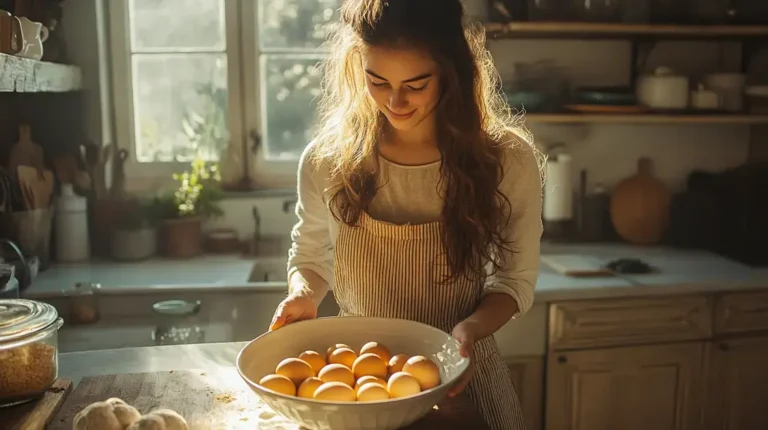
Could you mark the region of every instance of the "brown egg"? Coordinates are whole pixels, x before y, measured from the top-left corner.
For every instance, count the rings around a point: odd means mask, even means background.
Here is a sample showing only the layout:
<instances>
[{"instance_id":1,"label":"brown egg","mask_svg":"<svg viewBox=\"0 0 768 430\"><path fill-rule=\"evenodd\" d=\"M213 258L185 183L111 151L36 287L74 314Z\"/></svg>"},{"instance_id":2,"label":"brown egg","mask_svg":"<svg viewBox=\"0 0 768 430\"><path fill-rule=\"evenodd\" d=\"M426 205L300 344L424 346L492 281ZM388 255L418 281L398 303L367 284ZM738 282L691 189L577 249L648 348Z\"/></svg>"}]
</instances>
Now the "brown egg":
<instances>
[{"instance_id":1,"label":"brown egg","mask_svg":"<svg viewBox=\"0 0 768 430\"><path fill-rule=\"evenodd\" d=\"M375 401L380 401L389 399L390 397L387 389L376 383L369 382L360 387L360 388L357 392L357 400L362 402Z\"/></svg>"},{"instance_id":2,"label":"brown egg","mask_svg":"<svg viewBox=\"0 0 768 430\"><path fill-rule=\"evenodd\" d=\"M423 356L414 356L409 359L404 366L402 371L407 373L414 377L418 382L422 391L430 389L440 385L440 376L439 369L435 363L429 359Z\"/></svg>"},{"instance_id":3,"label":"brown egg","mask_svg":"<svg viewBox=\"0 0 768 430\"><path fill-rule=\"evenodd\" d=\"M330 364L341 364L351 369L354 363L357 358L357 354L353 350L349 348L339 348L334 350L329 357L328 362Z\"/></svg>"},{"instance_id":4,"label":"brown egg","mask_svg":"<svg viewBox=\"0 0 768 430\"><path fill-rule=\"evenodd\" d=\"M286 358L277 365L275 374L286 376L297 386L306 379L315 375L315 374L310 365L306 361L296 358Z\"/></svg>"},{"instance_id":5,"label":"brown egg","mask_svg":"<svg viewBox=\"0 0 768 430\"><path fill-rule=\"evenodd\" d=\"M347 367L341 364L335 363L337 364L328 364L319 372L318 377L324 382L339 382L347 385L351 387L354 386L355 380L352 371Z\"/></svg>"},{"instance_id":6,"label":"brown egg","mask_svg":"<svg viewBox=\"0 0 768 430\"><path fill-rule=\"evenodd\" d=\"M335 344L333 345L327 349L326 356L326 360L329 360L330 357L333 352L337 349L342 348L346 348L350 349L352 348L345 344Z\"/></svg>"},{"instance_id":7,"label":"brown egg","mask_svg":"<svg viewBox=\"0 0 768 430\"><path fill-rule=\"evenodd\" d=\"M357 399L354 390L348 385L338 382L326 382L317 389L314 394L314 399L318 400L344 402L353 402Z\"/></svg>"},{"instance_id":8,"label":"brown egg","mask_svg":"<svg viewBox=\"0 0 768 430\"><path fill-rule=\"evenodd\" d=\"M381 359L378 355L371 353L367 353L358 357L354 362L352 368L355 377L358 378L365 376L375 376L381 378L386 378L388 369L386 362Z\"/></svg>"},{"instance_id":9,"label":"brown egg","mask_svg":"<svg viewBox=\"0 0 768 430\"><path fill-rule=\"evenodd\" d=\"M322 355L317 352L309 350L304 352L300 354L298 358L308 363L311 366L316 376L322 368L327 364L325 360Z\"/></svg>"},{"instance_id":10,"label":"brown egg","mask_svg":"<svg viewBox=\"0 0 768 430\"><path fill-rule=\"evenodd\" d=\"M259 385L265 388L282 394L294 396L296 395L296 388L293 382L288 377L281 375L271 374L264 377L259 381Z\"/></svg>"},{"instance_id":11,"label":"brown egg","mask_svg":"<svg viewBox=\"0 0 768 430\"><path fill-rule=\"evenodd\" d=\"M310 377L303 381L299 387L298 386L297 394L299 397L312 399L316 390L324 383L321 379L317 377Z\"/></svg>"},{"instance_id":12,"label":"brown egg","mask_svg":"<svg viewBox=\"0 0 768 430\"><path fill-rule=\"evenodd\" d=\"M392 356L390 350L385 346L377 342L368 342L361 348L360 353L361 356L367 353L372 353L378 355L386 363L388 363Z\"/></svg>"},{"instance_id":13,"label":"brown egg","mask_svg":"<svg viewBox=\"0 0 768 430\"><path fill-rule=\"evenodd\" d=\"M402 369L409 358L409 356L402 354L397 354L390 359L388 363L389 367L389 374L392 375L398 372L402 371Z\"/></svg>"},{"instance_id":14,"label":"brown egg","mask_svg":"<svg viewBox=\"0 0 768 430\"><path fill-rule=\"evenodd\" d=\"M387 387L387 382L383 379L373 376L363 376L357 380L355 387L356 392L364 385L368 383L375 383L380 385L385 388Z\"/></svg>"},{"instance_id":15,"label":"brown egg","mask_svg":"<svg viewBox=\"0 0 768 430\"><path fill-rule=\"evenodd\" d=\"M387 388L391 398L398 398L405 397L417 394L421 391L418 381L413 377L407 373L403 372L397 372L390 377Z\"/></svg>"}]
</instances>

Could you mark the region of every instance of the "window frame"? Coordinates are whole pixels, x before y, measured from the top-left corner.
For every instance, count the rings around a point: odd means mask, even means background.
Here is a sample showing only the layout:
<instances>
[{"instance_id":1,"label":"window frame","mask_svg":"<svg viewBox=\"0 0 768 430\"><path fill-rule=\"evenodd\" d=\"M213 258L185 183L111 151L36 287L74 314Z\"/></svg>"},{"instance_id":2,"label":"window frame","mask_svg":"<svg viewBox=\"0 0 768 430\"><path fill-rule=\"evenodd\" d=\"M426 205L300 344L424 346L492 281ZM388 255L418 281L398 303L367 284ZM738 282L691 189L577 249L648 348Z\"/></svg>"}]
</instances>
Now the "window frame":
<instances>
[{"instance_id":1,"label":"window frame","mask_svg":"<svg viewBox=\"0 0 768 430\"><path fill-rule=\"evenodd\" d=\"M258 3L263 0L224 0L224 8L228 88L228 118L230 138L230 154L234 159L243 160L237 168L241 179L247 173L253 188L283 188L295 186L298 160L266 160L263 149L254 144L253 136L263 136L262 115L264 111L261 81L261 56L258 27ZM111 52L113 133L118 146L130 152L125 164L126 177L147 187L154 185L160 179L168 179L172 173L187 168L188 162L157 162L141 163L136 158L136 128L133 83L132 55L130 27L129 0L110 0L108 4L109 30Z\"/></svg>"}]
</instances>

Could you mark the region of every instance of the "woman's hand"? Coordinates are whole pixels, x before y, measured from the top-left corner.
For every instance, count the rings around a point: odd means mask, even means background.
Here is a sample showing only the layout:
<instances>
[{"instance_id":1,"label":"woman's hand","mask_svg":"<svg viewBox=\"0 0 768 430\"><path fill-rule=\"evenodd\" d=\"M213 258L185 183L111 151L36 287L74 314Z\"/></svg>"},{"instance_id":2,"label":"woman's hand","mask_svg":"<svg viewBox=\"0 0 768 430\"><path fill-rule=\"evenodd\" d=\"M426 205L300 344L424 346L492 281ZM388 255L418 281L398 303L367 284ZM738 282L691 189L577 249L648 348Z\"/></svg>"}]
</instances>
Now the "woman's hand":
<instances>
[{"instance_id":1,"label":"woman's hand","mask_svg":"<svg viewBox=\"0 0 768 430\"><path fill-rule=\"evenodd\" d=\"M448 395L451 399L463 391L471 380L474 372L474 364L473 355L474 345L478 338L478 329L474 321L466 320L456 325L452 332L452 336L459 341L460 347L459 351L461 356L469 359L469 366L467 370L451 389Z\"/></svg>"},{"instance_id":2,"label":"woman's hand","mask_svg":"<svg viewBox=\"0 0 768 430\"><path fill-rule=\"evenodd\" d=\"M317 318L317 305L310 295L298 293L290 295L279 304L272 319L269 330L272 331L289 324L299 321L313 319Z\"/></svg>"}]
</instances>

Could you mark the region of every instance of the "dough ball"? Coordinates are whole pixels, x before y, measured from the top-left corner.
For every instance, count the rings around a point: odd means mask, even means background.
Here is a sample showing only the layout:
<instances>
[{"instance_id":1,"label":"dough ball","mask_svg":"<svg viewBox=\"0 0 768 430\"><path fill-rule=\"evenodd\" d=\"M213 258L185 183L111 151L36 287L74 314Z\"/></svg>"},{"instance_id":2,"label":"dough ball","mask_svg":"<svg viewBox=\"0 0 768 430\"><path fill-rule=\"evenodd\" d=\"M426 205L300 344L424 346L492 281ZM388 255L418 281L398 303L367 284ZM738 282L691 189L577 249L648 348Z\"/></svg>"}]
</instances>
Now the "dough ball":
<instances>
[{"instance_id":1,"label":"dough ball","mask_svg":"<svg viewBox=\"0 0 768 430\"><path fill-rule=\"evenodd\" d=\"M388 363L389 367L389 374L392 375L398 372L402 371L405 364L410 357L404 354L397 354L390 359Z\"/></svg>"},{"instance_id":2,"label":"dough ball","mask_svg":"<svg viewBox=\"0 0 768 430\"><path fill-rule=\"evenodd\" d=\"M355 387L356 392L364 385L368 383L375 383L380 385L385 388L387 387L387 382L383 379L373 376L363 376L357 380Z\"/></svg>"},{"instance_id":3,"label":"dough ball","mask_svg":"<svg viewBox=\"0 0 768 430\"><path fill-rule=\"evenodd\" d=\"M264 377L260 380L259 385L267 389L283 394L292 396L296 396L296 386L287 376L272 374Z\"/></svg>"},{"instance_id":4,"label":"dough ball","mask_svg":"<svg viewBox=\"0 0 768 430\"><path fill-rule=\"evenodd\" d=\"M315 400L346 402L353 402L357 399L354 390L348 385L338 382L327 382L320 386L316 391L314 395Z\"/></svg>"},{"instance_id":5,"label":"dough ball","mask_svg":"<svg viewBox=\"0 0 768 430\"><path fill-rule=\"evenodd\" d=\"M302 382L298 388L297 393L298 397L307 398L312 399L316 390L324 383L321 379L317 377L310 377Z\"/></svg>"},{"instance_id":6,"label":"dough ball","mask_svg":"<svg viewBox=\"0 0 768 430\"><path fill-rule=\"evenodd\" d=\"M361 348L360 353L361 356L367 353L372 353L377 355L386 363L388 363L392 356L390 350L384 345L380 343L376 342L368 342Z\"/></svg>"},{"instance_id":7,"label":"dough ball","mask_svg":"<svg viewBox=\"0 0 768 430\"><path fill-rule=\"evenodd\" d=\"M314 372L315 377L319 372L327 363L325 359L322 355L315 351L308 350L300 354L298 358L306 362L310 365Z\"/></svg>"},{"instance_id":8,"label":"dough ball","mask_svg":"<svg viewBox=\"0 0 768 430\"><path fill-rule=\"evenodd\" d=\"M306 379L316 375L309 363L303 360L296 358L286 358L277 365L275 374L285 376L291 380L295 386L297 386Z\"/></svg>"},{"instance_id":9,"label":"dough ball","mask_svg":"<svg viewBox=\"0 0 768 430\"><path fill-rule=\"evenodd\" d=\"M356 353L352 349L348 348L338 348L331 353L328 360L328 364L341 364L351 369L356 359L358 358Z\"/></svg>"},{"instance_id":10,"label":"dough ball","mask_svg":"<svg viewBox=\"0 0 768 430\"><path fill-rule=\"evenodd\" d=\"M345 344L334 344L327 349L326 354L326 361L328 361L331 355L336 349L343 348L351 349L351 347Z\"/></svg>"},{"instance_id":11,"label":"dough ball","mask_svg":"<svg viewBox=\"0 0 768 430\"><path fill-rule=\"evenodd\" d=\"M321 370L318 376L323 382L337 382L342 383L350 387L354 386L355 380L353 373L349 368L341 364L335 363L337 364L328 364Z\"/></svg>"},{"instance_id":12,"label":"dough ball","mask_svg":"<svg viewBox=\"0 0 768 430\"><path fill-rule=\"evenodd\" d=\"M392 375L389 379L387 389L392 399L406 397L417 394L421 391L419 383L414 377L407 373L403 372L399 372Z\"/></svg>"},{"instance_id":13,"label":"dough ball","mask_svg":"<svg viewBox=\"0 0 768 430\"><path fill-rule=\"evenodd\" d=\"M360 387L360 388L357 392L357 400L362 402L379 401L388 400L390 397L387 389L376 383L370 382Z\"/></svg>"},{"instance_id":14,"label":"dough ball","mask_svg":"<svg viewBox=\"0 0 768 430\"><path fill-rule=\"evenodd\" d=\"M437 386L440 385L440 374L438 366L431 360L423 356L414 356L409 359L404 366L402 371L407 373L414 377L418 382L422 391L428 390Z\"/></svg>"},{"instance_id":15,"label":"dough ball","mask_svg":"<svg viewBox=\"0 0 768 430\"><path fill-rule=\"evenodd\" d=\"M386 378L388 370L388 367L385 361L378 355L371 353L367 353L358 357L354 362L352 368L355 377L358 378L365 376L373 376L381 378Z\"/></svg>"}]
</instances>

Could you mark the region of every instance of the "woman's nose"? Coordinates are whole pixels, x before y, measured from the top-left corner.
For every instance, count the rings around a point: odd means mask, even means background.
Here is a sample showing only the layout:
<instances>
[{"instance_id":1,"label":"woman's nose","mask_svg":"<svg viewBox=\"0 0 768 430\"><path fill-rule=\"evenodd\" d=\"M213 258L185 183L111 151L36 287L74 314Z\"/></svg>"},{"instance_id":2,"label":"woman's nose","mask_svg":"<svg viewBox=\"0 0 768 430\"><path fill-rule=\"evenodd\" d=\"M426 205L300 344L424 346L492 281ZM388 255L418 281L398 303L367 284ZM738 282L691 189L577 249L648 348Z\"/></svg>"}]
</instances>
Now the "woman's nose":
<instances>
[{"instance_id":1,"label":"woman's nose","mask_svg":"<svg viewBox=\"0 0 768 430\"><path fill-rule=\"evenodd\" d=\"M402 90L393 90L390 96L389 102L389 106L392 110L396 111L400 108L407 106L408 102L404 93Z\"/></svg>"}]
</instances>

